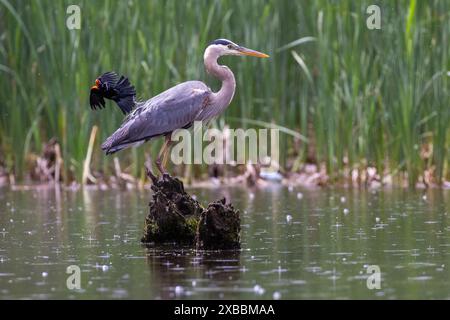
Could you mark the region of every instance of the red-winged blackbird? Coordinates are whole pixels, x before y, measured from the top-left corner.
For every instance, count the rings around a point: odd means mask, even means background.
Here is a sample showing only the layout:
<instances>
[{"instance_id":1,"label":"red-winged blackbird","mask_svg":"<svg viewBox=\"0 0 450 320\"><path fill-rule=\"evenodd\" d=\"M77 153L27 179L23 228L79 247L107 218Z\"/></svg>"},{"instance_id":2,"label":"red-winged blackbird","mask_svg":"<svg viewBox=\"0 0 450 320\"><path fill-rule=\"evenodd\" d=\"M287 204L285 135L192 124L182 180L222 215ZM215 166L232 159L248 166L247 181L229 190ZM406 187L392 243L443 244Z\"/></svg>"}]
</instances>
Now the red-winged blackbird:
<instances>
[{"instance_id":1,"label":"red-winged blackbird","mask_svg":"<svg viewBox=\"0 0 450 320\"><path fill-rule=\"evenodd\" d=\"M100 109L105 107L105 98L115 101L124 114L130 113L136 105L136 99L135 101L136 92L134 86L130 84L129 79L123 76L119 77L115 72L106 72L95 80L95 85L91 87L90 94L90 103L91 109Z\"/></svg>"}]
</instances>

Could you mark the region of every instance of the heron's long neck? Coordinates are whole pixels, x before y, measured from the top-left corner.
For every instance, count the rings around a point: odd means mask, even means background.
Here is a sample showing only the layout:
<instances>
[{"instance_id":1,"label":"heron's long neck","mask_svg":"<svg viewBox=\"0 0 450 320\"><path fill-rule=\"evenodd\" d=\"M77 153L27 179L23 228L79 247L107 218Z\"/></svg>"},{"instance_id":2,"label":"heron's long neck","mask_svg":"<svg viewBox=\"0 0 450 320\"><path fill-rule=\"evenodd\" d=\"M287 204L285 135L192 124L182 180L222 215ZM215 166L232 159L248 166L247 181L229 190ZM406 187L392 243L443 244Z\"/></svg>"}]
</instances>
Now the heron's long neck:
<instances>
[{"instance_id":1,"label":"heron's long neck","mask_svg":"<svg viewBox=\"0 0 450 320\"><path fill-rule=\"evenodd\" d=\"M222 84L221 88L218 92L212 93L210 105L214 106L214 116L215 116L221 113L227 108L231 101L234 95L235 91L236 84L234 75L232 71L226 66L219 65L217 61L219 56L213 52L208 52L208 50L205 54L204 59L205 66L208 73L221 80Z\"/></svg>"}]
</instances>

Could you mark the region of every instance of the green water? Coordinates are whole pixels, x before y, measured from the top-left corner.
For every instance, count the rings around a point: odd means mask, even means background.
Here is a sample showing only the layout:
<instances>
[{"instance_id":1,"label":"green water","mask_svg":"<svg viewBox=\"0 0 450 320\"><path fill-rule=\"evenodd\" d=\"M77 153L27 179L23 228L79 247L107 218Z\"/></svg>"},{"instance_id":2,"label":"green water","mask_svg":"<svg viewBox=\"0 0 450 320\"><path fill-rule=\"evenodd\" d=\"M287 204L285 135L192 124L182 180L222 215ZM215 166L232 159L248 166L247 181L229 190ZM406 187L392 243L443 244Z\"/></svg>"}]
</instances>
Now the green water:
<instances>
[{"instance_id":1,"label":"green water","mask_svg":"<svg viewBox=\"0 0 450 320\"><path fill-rule=\"evenodd\" d=\"M149 198L148 192L128 191L64 191L46 190L12 191L0 188L0 298L63 299L157 298L218 299L270 299L274 297L284 299L336 299L363 299L450 298L450 190L415 191L400 189L391 189L374 191L335 189L301 190L275 186L262 190L252 190L237 188L191 190L203 204L225 195L242 212L242 250L238 252L199 253L187 248L172 246L146 248L139 243ZM66 285L68 265L78 265L81 271L81 290L69 290ZM378 265L381 271L381 289L367 289L368 265Z\"/></svg>"}]
</instances>

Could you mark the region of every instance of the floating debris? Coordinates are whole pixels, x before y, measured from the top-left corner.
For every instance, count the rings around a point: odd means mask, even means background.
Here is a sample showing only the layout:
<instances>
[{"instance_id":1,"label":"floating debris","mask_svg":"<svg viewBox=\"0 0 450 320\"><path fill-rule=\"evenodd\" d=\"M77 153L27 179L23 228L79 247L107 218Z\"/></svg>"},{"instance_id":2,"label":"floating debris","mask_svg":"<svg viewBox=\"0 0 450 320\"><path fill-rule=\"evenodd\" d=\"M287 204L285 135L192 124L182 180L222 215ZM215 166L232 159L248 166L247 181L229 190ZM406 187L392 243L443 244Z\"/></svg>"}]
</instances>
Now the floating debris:
<instances>
[{"instance_id":1,"label":"floating debris","mask_svg":"<svg viewBox=\"0 0 450 320\"><path fill-rule=\"evenodd\" d=\"M283 177L279 172L274 171L270 171L264 170L262 169L260 173L260 177L265 180L272 181L282 181Z\"/></svg>"},{"instance_id":2,"label":"floating debris","mask_svg":"<svg viewBox=\"0 0 450 320\"><path fill-rule=\"evenodd\" d=\"M291 215L287 215L286 218L287 223L290 223L292 220L292 216Z\"/></svg>"},{"instance_id":3,"label":"floating debris","mask_svg":"<svg viewBox=\"0 0 450 320\"><path fill-rule=\"evenodd\" d=\"M273 293L273 298L274 300L278 300L281 299L281 293L277 291Z\"/></svg>"},{"instance_id":4,"label":"floating debris","mask_svg":"<svg viewBox=\"0 0 450 320\"><path fill-rule=\"evenodd\" d=\"M301 200L302 198L303 200L303 194L300 192L298 192L297 195L297 199Z\"/></svg>"}]
</instances>

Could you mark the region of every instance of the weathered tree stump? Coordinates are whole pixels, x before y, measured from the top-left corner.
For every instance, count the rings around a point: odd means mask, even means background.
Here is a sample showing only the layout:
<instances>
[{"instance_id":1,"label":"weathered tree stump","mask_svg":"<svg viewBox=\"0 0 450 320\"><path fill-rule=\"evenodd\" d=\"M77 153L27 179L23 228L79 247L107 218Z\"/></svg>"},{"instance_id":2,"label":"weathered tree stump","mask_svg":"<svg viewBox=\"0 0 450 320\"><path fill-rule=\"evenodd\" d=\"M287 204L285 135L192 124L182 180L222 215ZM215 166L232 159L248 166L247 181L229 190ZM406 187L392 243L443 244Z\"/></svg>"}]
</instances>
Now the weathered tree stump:
<instances>
[{"instance_id":1,"label":"weathered tree stump","mask_svg":"<svg viewBox=\"0 0 450 320\"><path fill-rule=\"evenodd\" d=\"M236 249L240 248L240 224L239 211L234 209L230 204L225 204L225 199L210 203L206 209L188 193L184 189L183 183L178 179L165 174L158 178L148 170L146 170L153 183L151 187L153 191L152 199L149 204L150 210L145 220L144 233L141 241L145 243L171 243L195 245L198 250Z\"/></svg>"},{"instance_id":2,"label":"weathered tree stump","mask_svg":"<svg viewBox=\"0 0 450 320\"><path fill-rule=\"evenodd\" d=\"M240 248L240 222L239 211L234 209L231 204L226 204L225 198L209 204L206 210L202 212L198 226L196 236L196 248L204 250L233 249Z\"/></svg>"}]
</instances>

